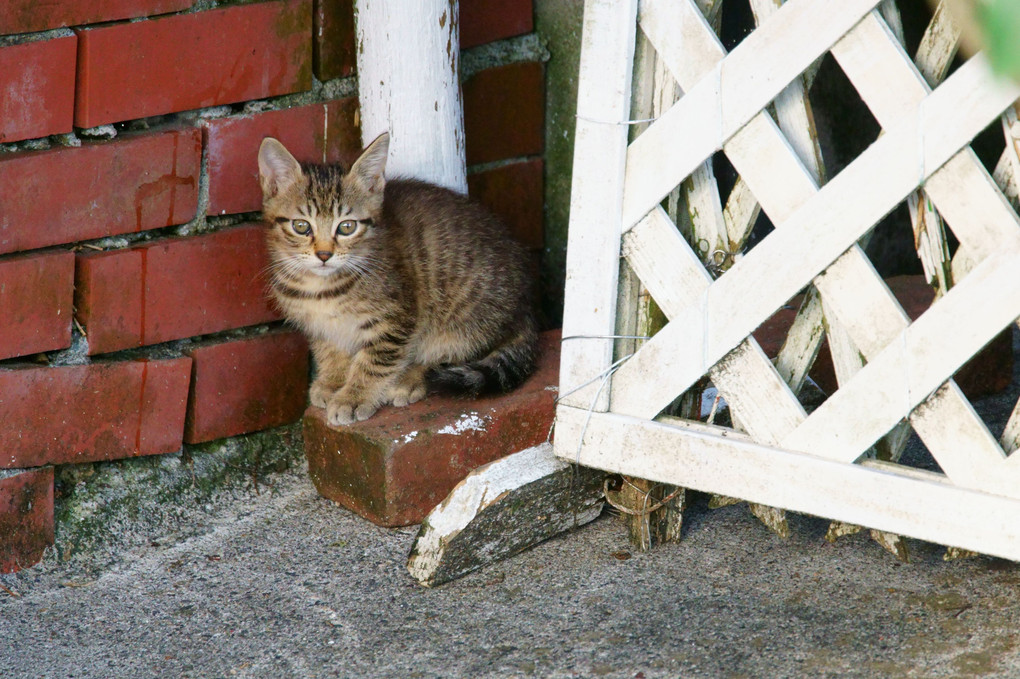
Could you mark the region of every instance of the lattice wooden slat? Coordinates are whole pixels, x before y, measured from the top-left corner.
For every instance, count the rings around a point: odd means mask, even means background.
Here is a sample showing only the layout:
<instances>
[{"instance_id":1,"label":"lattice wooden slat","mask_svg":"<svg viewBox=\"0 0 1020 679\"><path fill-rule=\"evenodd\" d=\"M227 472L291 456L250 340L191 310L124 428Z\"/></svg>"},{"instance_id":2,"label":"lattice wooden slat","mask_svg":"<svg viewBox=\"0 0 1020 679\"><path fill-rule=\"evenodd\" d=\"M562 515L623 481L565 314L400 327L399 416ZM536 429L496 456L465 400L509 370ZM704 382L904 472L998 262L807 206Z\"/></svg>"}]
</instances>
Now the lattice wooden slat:
<instances>
[{"instance_id":1,"label":"lattice wooden slat","mask_svg":"<svg viewBox=\"0 0 1020 679\"><path fill-rule=\"evenodd\" d=\"M1009 143L993 179L967 145L1020 96L1020 87L996 80L978 55L942 81L955 50L952 25L937 12L914 65L872 0L791 0L776 10L776 0L750 0L760 25L728 55L693 0L643 0L638 3L586 2L564 323L564 349L556 453L624 474L682 485L1020 559L1017 537L967 529L941 509L928 527L917 508L972 502L1020 518L1020 464L1006 456L1020 438L1020 405L998 444L951 378L959 367L1020 315L1020 221L1013 209L1015 144ZM882 135L826 184L802 74L829 50L881 125ZM878 221L904 200L908 202L918 248L940 298L912 325L857 243ZM740 247L750 230L759 204L777 228L715 280L659 202L695 172L687 203L715 217L695 240ZM636 25L676 81L679 98L627 145ZM669 320L660 332L613 363L612 344L620 255ZM689 423L651 421L675 398L707 374L749 437L713 432ZM810 415L796 398L821 340L825 320L841 387ZM904 417L922 439L944 474L861 461L862 456L887 433L894 458L905 439ZM749 334L799 291L813 285L775 366ZM723 208L708 162L721 149L740 176ZM942 218L961 242L950 275ZM766 472L733 467L742 464L777 465ZM885 5L885 17L896 20L895 6ZM779 124L764 110L774 102ZM705 444L718 458L693 449ZM1014 126L1004 119L1007 142Z\"/></svg>"},{"instance_id":2,"label":"lattice wooden slat","mask_svg":"<svg viewBox=\"0 0 1020 679\"><path fill-rule=\"evenodd\" d=\"M997 82L979 58L973 58L919 105L917 115L891 128L851 164L799 208L750 254L736 265L683 314L683 323L672 322L617 372L612 397L622 412L649 417L660 411L675 395L689 386L856 241L930 175L938 172L940 167L1016 98L1018 92ZM655 364L672 367L652 385L643 384ZM798 266L776 269L776 262L795 261ZM698 364L685 359L692 353L703 358Z\"/></svg>"}]
</instances>

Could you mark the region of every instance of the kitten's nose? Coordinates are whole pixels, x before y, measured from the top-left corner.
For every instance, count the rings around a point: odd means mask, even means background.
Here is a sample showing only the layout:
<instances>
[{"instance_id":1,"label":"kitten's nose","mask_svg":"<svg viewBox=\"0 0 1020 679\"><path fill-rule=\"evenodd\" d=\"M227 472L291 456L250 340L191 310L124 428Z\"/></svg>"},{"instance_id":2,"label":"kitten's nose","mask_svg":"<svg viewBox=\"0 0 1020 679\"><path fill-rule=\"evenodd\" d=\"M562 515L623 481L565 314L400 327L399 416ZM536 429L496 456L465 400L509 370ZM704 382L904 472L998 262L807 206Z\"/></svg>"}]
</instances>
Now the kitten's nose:
<instances>
[{"instance_id":1,"label":"kitten's nose","mask_svg":"<svg viewBox=\"0 0 1020 679\"><path fill-rule=\"evenodd\" d=\"M330 251L320 250L315 253L318 258L323 262L328 261L331 257L333 253Z\"/></svg>"}]
</instances>

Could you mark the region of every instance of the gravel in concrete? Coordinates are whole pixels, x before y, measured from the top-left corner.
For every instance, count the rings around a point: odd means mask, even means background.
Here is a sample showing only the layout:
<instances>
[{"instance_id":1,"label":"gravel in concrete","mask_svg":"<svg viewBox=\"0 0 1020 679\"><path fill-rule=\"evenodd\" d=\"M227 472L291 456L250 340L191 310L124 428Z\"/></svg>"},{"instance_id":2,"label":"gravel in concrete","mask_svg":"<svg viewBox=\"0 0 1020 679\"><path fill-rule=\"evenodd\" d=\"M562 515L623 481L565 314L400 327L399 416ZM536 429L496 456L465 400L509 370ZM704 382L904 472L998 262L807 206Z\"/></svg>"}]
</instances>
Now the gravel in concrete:
<instances>
[{"instance_id":1,"label":"gravel in concrete","mask_svg":"<svg viewBox=\"0 0 1020 679\"><path fill-rule=\"evenodd\" d=\"M0 590L1 677L574 677L936 677L1020 675L1020 569L1014 564L985 557L946 563L937 547L912 541L912 562L902 565L861 533L831 545L824 541L824 521L792 516L792 537L785 541L771 534L739 506L712 511L699 504L688 515L684 543L633 553L620 523L609 517L434 591L420 588L403 567L415 531L380 529L318 497L302 474L278 478L275 493L223 510L211 532L172 546L153 546L125 553L120 561L98 573L50 562L0 581L11 592Z\"/></svg>"}]
</instances>

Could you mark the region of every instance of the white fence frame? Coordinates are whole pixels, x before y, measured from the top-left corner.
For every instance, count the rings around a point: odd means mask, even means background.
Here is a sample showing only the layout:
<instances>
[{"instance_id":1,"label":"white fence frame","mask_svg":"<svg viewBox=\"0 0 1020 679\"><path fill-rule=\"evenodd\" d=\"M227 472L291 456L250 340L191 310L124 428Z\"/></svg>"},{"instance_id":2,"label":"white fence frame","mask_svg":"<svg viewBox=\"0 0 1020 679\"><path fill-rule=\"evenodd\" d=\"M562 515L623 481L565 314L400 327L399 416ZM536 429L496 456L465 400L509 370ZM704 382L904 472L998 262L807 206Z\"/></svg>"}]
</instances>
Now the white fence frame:
<instances>
[{"instance_id":1,"label":"white fence frame","mask_svg":"<svg viewBox=\"0 0 1020 679\"><path fill-rule=\"evenodd\" d=\"M1018 85L996 80L980 55L971 58L940 84L954 50L927 34L915 66L880 11L875 0L752 0L760 26L727 55L695 0L587 0L585 7L568 251L560 387L555 443L556 455L595 468L730 496L1020 561L1020 456L1010 456L1020 437L1020 410L1015 411L1000 441L992 435L951 378L959 367L1020 316L1020 222L1009 201L1016 195ZM830 51L884 130L877 140L846 168L820 187L821 159L786 116L803 104L803 77L824 53ZM715 280L660 203L685 179L696 176L721 149L741 177L724 210L717 193L705 195L721 238L748 231L758 202L777 229ZM941 294L931 308L912 324L857 244L881 218L905 200L910 206L922 262ZM675 81L678 98L630 143L634 63L638 39L648 42ZM614 363L619 309L632 303L635 290L621 279L621 257L669 320L659 333ZM845 345L857 363L839 368L841 387L809 416L794 394L817 350L823 308L834 352ZM706 374L725 398L743 432L656 416ZM791 336L776 367L749 335L789 300L812 284L817 291L797 316L807 340ZM905 431L904 420L917 432L945 474L867 459L868 451L890 433ZM1008 144L993 178L968 147L973 138L1001 115ZM948 263L939 271L942 219L962 243L950 267L957 284L948 287ZM778 124L766 109L778 108Z\"/></svg>"}]
</instances>

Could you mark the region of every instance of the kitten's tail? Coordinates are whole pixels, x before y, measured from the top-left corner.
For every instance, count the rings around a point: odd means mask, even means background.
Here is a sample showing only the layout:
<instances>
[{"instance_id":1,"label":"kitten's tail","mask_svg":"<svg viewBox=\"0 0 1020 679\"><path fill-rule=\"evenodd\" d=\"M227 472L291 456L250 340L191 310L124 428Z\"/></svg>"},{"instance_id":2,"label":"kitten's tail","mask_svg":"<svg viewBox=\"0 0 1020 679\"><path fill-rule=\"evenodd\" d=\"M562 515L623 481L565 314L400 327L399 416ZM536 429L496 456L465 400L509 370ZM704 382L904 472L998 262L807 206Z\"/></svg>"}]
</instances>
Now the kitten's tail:
<instances>
[{"instance_id":1,"label":"kitten's tail","mask_svg":"<svg viewBox=\"0 0 1020 679\"><path fill-rule=\"evenodd\" d=\"M459 365L444 365L431 369L427 375L428 386L444 391L451 391L473 396L485 394L508 392L522 384L532 372L535 366L537 355L536 347L538 335L532 322L528 322L506 341L482 358Z\"/></svg>"}]
</instances>

